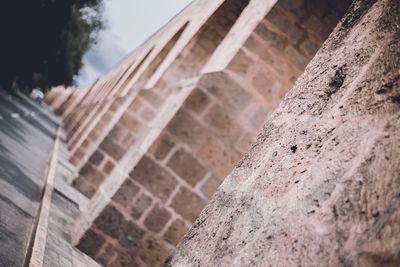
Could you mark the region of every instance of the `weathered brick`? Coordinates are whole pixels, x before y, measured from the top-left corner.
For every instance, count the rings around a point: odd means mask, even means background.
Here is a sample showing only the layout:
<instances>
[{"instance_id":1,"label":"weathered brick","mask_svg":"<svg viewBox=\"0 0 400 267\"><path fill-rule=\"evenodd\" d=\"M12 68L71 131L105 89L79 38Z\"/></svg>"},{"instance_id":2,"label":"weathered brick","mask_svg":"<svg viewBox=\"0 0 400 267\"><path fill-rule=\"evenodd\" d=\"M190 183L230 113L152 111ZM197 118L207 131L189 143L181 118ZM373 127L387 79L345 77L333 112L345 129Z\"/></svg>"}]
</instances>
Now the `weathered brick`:
<instances>
[{"instance_id":1,"label":"weathered brick","mask_svg":"<svg viewBox=\"0 0 400 267\"><path fill-rule=\"evenodd\" d=\"M118 124L116 124L110 132L109 135L113 140L119 140L123 139L126 135L128 131L123 127Z\"/></svg>"},{"instance_id":2,"label":"weathered brick","mask_svg":"<svg viewBox=\"0 0 400 267\"><path fill-rule=\"evenodd\" d=\"M219 173L223 177L224 177L231 172L236 162L239 161L240 157L238 153L230 148L229 148L213 137L210 137L202 146L198 152L197 155L202 161L206 163Z\"/></svg>"},{"instance_id":3,"label":"weathered brick","mask_svg":"<svg viewBox=\"0 0 400 267\"><path fill-rule=\"evenodd\" d=\"M250 121L253 127L259 128L264 122L267 118L269 113L269 110L266 108L262 106L259 106L259 108L257 108L251 116ZM276 103L276 104L272 106L276 106L280 103ZM278 99L280 100L279 96Z\"/></svg>"},{"instance_id":4,"label":"weathered brick","mask_svg":"<svg viewBox=\"0 0 400 267\"><path fill-rule=\"evenodd\" d=\"M289 46L285 50L291 62L301 71L306 67L309 61L307 58L295 49L293 47Z\"/></svg>"},{"instance_id":5,"label":"weathered brick","mask_svg":"<svg viewBox=\"0 0 400 267\"><path fill-rule=\"evenodd\" d=\"M283 49L284 45L285 45L285 41L281 36L274 32L269 30L265 24L261 23L256 27L255 32L255 33L268 43L269 45L278 49Z\"/></svg>"},{"instance_id":6,"label":"weathered brick","mask_svg":"<svg viewBox=\"0 0 400 267\"><path fill-rule=\"evenodd\" d=\"M251 82L252 86L268 101L271 101L282 86L282 85L270 71L264 68L260 68L256 75L253 78Z\"/></svg>"},{"instance_id":7,"label":"weathered brick","mask_svg":"<svg viewBox=\"0 0 400 267\"><path fill-rule=\"evenodd\" d=\"M254 60L249 57L241 48L227 67L227 69L242 77L243 78L248 74L254 64Z\"/></svg>"},{"instance_id":8,"label":"weathered brick","mask_svg":"<svg viewBox=\"0 0 400 267\"><path fill-rule=\"evenodd\" d=\"M132 133L128 133L122 140L119 140L121 145L127 148L137 141L137 139Z\"/></svg>"},{"instance_id":9,"label":"weathered brick","mask_svg":"<svg viewBox=\"0 0 400 267\"><path fill-rule=\"evenodd\" d=\"M164 241L165 240L174 246L176 246L180 240L187 231L188 229L183 221L179 219L175 219L163 236Z\"/></svg>"},{"instance_id":10,"label":"weathered brick","mask_svg":"<svg viewBox=\"0 0 400 267\"><path fill-rule=\"evenodd\" d=\"M206 108L210 101L208 96L200 89L199 88L195 88L190 94L186 100L185 99L184 105L186 108L196 113L202 113L202 111Z\"/></svg>"},{"instance_id":11,"label":"weathered brick","mask_svg":"<svg viewBox=\"0 0 400 267\"><path fill-rule=\"evenodd\" d=\"M272 8L268 13L265 18L283 33L287 36L289 41L295 44L300 39L302 35L302 31L288 19L286 18L284 14L280 13L277 9L278 8Z\"/></svg>"},{"instance_id":12,"label":"weathered brick","mask_svg":"<svg viewBox=\"0 0 400 267\"><path fill-rule=\"evenodd\" d=\"M174 146L175 144L169 134L165 132L163 132L156 140L149 149L149 151L155 158L159 160L163 160L165 157Z\"/></svg>"},{"instance_id":13,"label":"weathered brick","mask_svg":"<svg viewBox=\"0 0 400 267\"><path fill-rule=\"evenodd\" d=\"M331 31L331 29L330 28L326 26L324 22L313 15L309 16L308 16L306 20L303 23L303 27L309 32L311 32L316 35L316 37L323 41L327 38Z\"/></svg>"},{"instance_id":14,"label":"weathered brick","mask_svg":"<svg viewBox=\"0 0 400 267\"><path fill-rule=\"evenodd\" d=\"M121 245L125 248L130 249L134 249L139 244L145 233L141 228L134 223L130 221L124 221L124 222L121 226L120 225L121 229L118 240Z\"/></svg>"},{"instance_id":15,"label":"weathered brick","mask_svg":"<svg viewBox=\"0 0 400 267\"><path fill-rule=\"evenodd\" d=\"M111 199L113 200L125 207L129 204L134 197L139 191L141 189L135 185L133 183L130 179L126 179L125 181Z\"/></svg>"},{"instance_id":16,"label":"weathered brick","mask_svg":"<svg viewBox=\"0 0 400 267\"><path fill-rule=\"evenodd\" d=\"M200 81L203 86L213 95L225 103L233 110L241 111L243 109L249 104L252 98L250 94L248 93L226 73L217 73L215 74L211 74L206 76Z\"/></svg>"},{"instance_id":17,"label":"weathered brick","mask_svg":"<svg viewBox=\"0 0 400 267\"><path fill-rule=\"evenodd\" d=\"M121 159L125 152L125 149L120 146L116 143L109 137L106 137L100 145L100 148L109 155L115 160L117 161Z\"/></svg>"},{"instance_id":18,"label":"weathered brick","mask_svg":"<svg viewBox=\"0 0 400 267\"><path fill-rule=\"evenodd\" d=\"M180 189L172 201L171 205L175 210L178 213L188 220L192 222L197 218L203 208L206 204L206 202L196 194L185 187L181 187Z\"/></svg>"},{"instance_id":19,"label":"weathered brick","mask_svg":"<svg viewBox=\"0 0 400 267\"><path fill-rule=\"evenodd\" d=\"M182 141L190 145L197 146L206 138L206 131L204 127L189 114L185 111L181 109L175 115L167 127L168 131Z\"/></svg>"},{"instance_id":20,"label":"weathered brick","mask_svg":"<svg viewBox=\"0 0 400 267\"><path fill-rule=\"evenodd\" d=\"M79 174L84 177L84 179L97 186L99 186L102 182L104 179L104 175L94 167L90 164L88 163L84 165Z\"/></svg>"},{"instance_id":21,"label":"weathered brick","mask_svg":"<svg viewBox=\"0 0 400 267\"><path fill-rule=\"evenodd\" d=\"M115 166L114 163L113 163L109 160L104 164L103 171L106 174L110 174L114 167Z\"/></svg>"},{"instance_id":22,"label":"weathered brick","mask_svg":"<svg viewBox=\"0 0 400 267\"><path fill-rule=\"evenodd\" d=\"M114 256L116 252L114 248L111 244L107 244L102 254L97 257L98 261L104 265L107 266L109 265L110 261Z\"/></svg>"},{"instance_id":23,"label":"weathered brick","mask_svg":"<svg viewBox=\"0 0 400 267\"><path fill-rule=\"evenodd\" d=\"M321 45L320 43L309 38L307 38L301 42L300 47L307 52L307 54L311 57L313 57L317 51L320 47Z\"/></svg>"},{"instance_id":24,"label":"weathered brick","mask_svg":"<svg viewBox=\"0 0 400 267\"><path fill-rule=\"evenodd\" d=\"M153 90L149 89L150 90L141 90L138 95L152 105L152 106L157 107L162 103L162 100L158 94Z\"/></svg>"},{"instance_id":25,"label":"weathered brick","mask_svg":"<svg viewBox=\"0 0 400 267\"><path fill-rule=\"evenodd\" d=\"M125 127L134 132L138 132L140 130L141 124L138 120L129 114L127 113L125 113L120 119L119 124L123 125Z\"/></svg>"},{"instance_id":26,"label":"weathered brick","mask_svg":"<svg viewBox=\"0 0 400 267\"><path fill-rule=\"evenodd\" d=\"M252 36L251 35L245 43L244 46L251 51L261 58L261 59L282 76L288 74L286 73L290 73L290 69L283 59L270 51L270 49L261 42L257 40Z\"/></svg>"},{"instance_id":27,"label":"weathered brick","mask_svg":"<svg viewBox=\"0 0 400 267\"><path fill-rule=\"evenodd\" d=\"M132 251L125 249L118 248L116 251L117 253L117 257L113 260L109 266L116 267L141 266L140 262L137 259L133 253L132 255Z\"/></svg>"},{"instance_id":28,"label":"weathered brick","mask_svg":"<svg viewBox=\"0 0 400 267\"><path fill-rule=\"evenodd\" d=\"M142 185L157 197L161 199L162 201L166 201L169 196L175 187L177 183L174 177L165 169L159 165L147 156L145 154L138 163L130 174L130 178L131 177Z\"/></svg>"},{"instance_id":29,"label":"weathered brick","mask_svg":"<svg viewBox=\"0 0 400 267\"><path fill-rule=\"evenodd\" d=\"M241 132L241 126L235 122L235 121L228 113L228 111L221 106L216 103L208 112L205 116L204 121L208 123L211 127L217 131L218 135L225 139L231 140L232 141L236 140L239 136Z\"/></svg>"},{"instance_id":30,"label":"weathered brick","mask_svg":"<svg viewBox=\"0 0 400 267\"><path fill-rule=\"evenodd\" d=\"M222 182L222 180L216 176L215 175L211 175L206 181L201 188L202 193L209 199L211 199L212 196L216 191L219 186Z\"/></svg>"},{"instance_id":31,"label":"weathered brick","mask_svg":"<svg viewBox=\"0 0 400 267\"><path fill-rule=\"evenodd\" d=\"M105 239L100 235L91 229L89 229L80 240L77 246L77 248L92 257L95 257L98 252L105 242Z\"/></svg>"},{"instance_id":32,"label":"weathered brick","mask_svg":"<svg viewBox=\"0 0 400 267\"><path fill-rule=\"evenodd\" d=\"M89 162L96 166L100 165L100 164L104 158L104 156L100 151L96 150L89 159Z\"/></svg>"},{"instance_id":33,"label":"weathered brick","mask_svg":"<svg viewBox=\"0 0 400 267\"><path fill-rule=\"evenodd\" d=\"M167 164L168 168L169 167L183 179L191 185L194 186L200 181L205 174L206 170L191 154L187 152L182 148L175 152L175 153L170 159Z\"/></svg>"},{"instance_id":34,"label":"weathered brick","mask_svg":"<svg viewBox=\"0 0 400 267\"><path fill-rule=\"evenodd\" d=\"M151 206L152 201L151 197L148 196L142 193L136 200L131 209L130 215L134 218L137 219L139 219L144 212Z\"/></svg>"},{"instance_id":35,"label":"weathered brick","mask_svg":"<svg viewBox=\"0 0 400 267\"><path fill-rule=\"evenodd\" d=\"M96 190L93 187L93 186L86 181L85 181L84 177L80 176L74 180L72 184L73 188L74 187L80 192L87 197L90 198L94 195Z\"/></svg>"},{"instance_id":36,"label":"weathered brick","mask_svg":"<svg viewBox=\"0 0 400 267\"><path fill-rule=\"evenodd\" d=\"M286 13L287 13L297 22L299 22L306 14L307 16L307 11L305 8L305 6L301 5L296 1L292 0L280 0L275 4L277 5ZM317 0L316 2L322 2L318 0Z\"/></svg>"},{"instance_id":37,"label":"weathered brick","mask_svg":"<svg viewBox=\"0 0 400 267\"><path fill-rule=\"evenodd\" d=\"M154 118L155 114L154 111L147 107L145 107L141 112L140 116L142 116L140 117L146 121L149 121Z\"/></svg>"},{"instance_id":38,"label":"weathered brick","mask_svg":"<svg viewBox=\"0 0 400 267\"><path fill-rule=\"evenodd\" d=\"M139 100L141 99L136 98L135 99L130 105L128 108L132 113L136 113L140 108L142 105L141 101Z\"/></svg>"},{"instance_id":39,"label":"weathered brick","mask_svg":"<svg viewBox=\"0 0 400 267\"><path fill-rule=\"evenodd\" d=\"M160 232L171 217L171 216L170 212L159 204L156 204L150 212L149 214L144 221L145 226L151 231L156 233Z\"/></svg>"},{"instance_id":40,"label":"weathered brick","mask_svg":"<svg viewBox=\"0 0 400 267\"><path fill-rule=\"evenodd\" d=\"M153 238L149 238L143 242L137 250L138 255L143 262L149 266L162 266L165 260L171 252L172 250L173 249L168 247L164 244L163 244L162 240L158 240Z\"/></svg>"},{"instance_id":41,"label":"weathered brick","mask_svg":"<svg viewBox=\"0 0 400 267\"><path fill-rule=\"evenodd\" d=\"M110 204L101 212L101 213L96 219L94 222L94 225L108 236L118 239L120 235L121 231L121 226L124 222L124 220L123 216L115 207Z\"/></svg>"}]
</instances>

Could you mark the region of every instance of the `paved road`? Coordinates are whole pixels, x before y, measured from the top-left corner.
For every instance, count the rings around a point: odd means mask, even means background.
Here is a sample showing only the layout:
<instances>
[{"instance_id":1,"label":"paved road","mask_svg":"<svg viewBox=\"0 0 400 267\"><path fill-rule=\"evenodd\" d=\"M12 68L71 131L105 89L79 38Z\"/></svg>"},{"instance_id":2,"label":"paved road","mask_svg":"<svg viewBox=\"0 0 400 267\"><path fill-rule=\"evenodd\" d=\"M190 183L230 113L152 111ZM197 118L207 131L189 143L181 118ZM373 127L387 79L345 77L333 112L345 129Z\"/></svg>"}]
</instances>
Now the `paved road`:
<instances>
[{"instance_id":1,"label":"paved road","mask_svg":"<svg viewBox=\"0 0 400 267\"><path fill-rule=\"evenodd\" d=\"M53 146L59 121L47 108L43 107L24 96L16 94L10 94L0 90L0 266L22 266L37 214L47 165Z\"/></svg>"}]
</instances>

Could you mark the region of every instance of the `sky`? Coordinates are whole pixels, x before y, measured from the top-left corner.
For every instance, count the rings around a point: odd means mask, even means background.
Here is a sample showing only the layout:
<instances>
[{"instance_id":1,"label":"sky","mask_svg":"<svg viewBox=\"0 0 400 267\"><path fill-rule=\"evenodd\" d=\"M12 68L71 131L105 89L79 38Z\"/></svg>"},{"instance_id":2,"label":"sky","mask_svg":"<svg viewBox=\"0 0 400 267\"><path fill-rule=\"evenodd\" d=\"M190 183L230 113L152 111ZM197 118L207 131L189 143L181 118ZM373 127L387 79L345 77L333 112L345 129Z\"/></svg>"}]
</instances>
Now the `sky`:
<instances>
[{"instance_id":1,"label":"sky","mask_svg":"<svg viewBox=\"0 0 400 267\"><path fill-rule=\"evenodd\" d=\"M104 0L104 9L103 16L106 27L99 34L98 44L92 47L83 57L83 67L75 80L78 86L85 87L89 86L98 78L105 74L120 61L172 18L191 2L191 0Z\"/></svg>"}]
</instances>

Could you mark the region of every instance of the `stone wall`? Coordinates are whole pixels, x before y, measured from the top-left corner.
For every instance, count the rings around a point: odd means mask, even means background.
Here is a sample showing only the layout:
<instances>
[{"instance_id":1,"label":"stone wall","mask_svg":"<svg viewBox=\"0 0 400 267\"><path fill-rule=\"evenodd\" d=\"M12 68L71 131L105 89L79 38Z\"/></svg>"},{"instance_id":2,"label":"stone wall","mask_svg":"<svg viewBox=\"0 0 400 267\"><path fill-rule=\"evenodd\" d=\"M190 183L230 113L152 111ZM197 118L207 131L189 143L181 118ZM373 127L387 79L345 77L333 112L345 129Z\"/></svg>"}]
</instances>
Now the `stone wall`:
<instances>
[{"instance_id":1,"label":"stone wall","mask_svg":"<svg viewBox=\"0 0 400 267\"><path fill-rule=\"evenodd\" d=\"M190 226L195 223L169 260L172 265L182 266L201 265L257 265L266 261L314 264L301 255L328 255L322 248L331 244L339 252L346 245L335 239L334 229L344 236L342 225L333 224L329 216L341 218L343 211L339 208L348 204L353 209L355 199L339 199L344 189L360 186L368 182L359 177L361 185L350 182L374 145L375 140L385 131L380 125L395 118L381 112L358 118L358 112L368 114L361 105L364 94L363 87L374 83L374 77L389 75L387 83L373 95L379 98L389 93L389 102L368 100L377 110L381 104L384 111L394 114L398 97L394 88L395 79L388 74L397 61L388 61L388 67L365 82L367 74L371 74L384 61L376 61L394 37L390 24L381 31L375 30L380 12L384 12L389 0L378 3L355 2L352 10L322 45L352 1L282 0L220 1L196 0L115 68L84 92L55 93L47 98L58 107L67 129L72 156L70 162L77 166L79 175L72 184L92 200L75 223L73 241L80 249L107 266L132 265L160 266ZM197 221L197 217L227 175L228 177ZM332 264L346 262L331 252ZM241 159L260 130L258 140L249 152ZM375 212L373 218L378 218L383 211ZM66 100L62 105L57 96ZM237 162L239 166L229 175ZM362 93L352 97L353 91Z\"/></svg>"},{"instance_id":2,"label":"stone wall","mask_svg":"<svg viewBox=\"0 0 400 267\"><path fill-rule=\"evenodd\" d=\"M336 266L396 266L400 265L399 212L400 150L399 97L400 93L399 72L400 5L398 1L355 1L350 10L313 59L295 85L265 124L256 142L230 175L226 178L211 202L204 210L168 260L168 266L259 266L267 265Z\"/></svg>"}]
</instances>

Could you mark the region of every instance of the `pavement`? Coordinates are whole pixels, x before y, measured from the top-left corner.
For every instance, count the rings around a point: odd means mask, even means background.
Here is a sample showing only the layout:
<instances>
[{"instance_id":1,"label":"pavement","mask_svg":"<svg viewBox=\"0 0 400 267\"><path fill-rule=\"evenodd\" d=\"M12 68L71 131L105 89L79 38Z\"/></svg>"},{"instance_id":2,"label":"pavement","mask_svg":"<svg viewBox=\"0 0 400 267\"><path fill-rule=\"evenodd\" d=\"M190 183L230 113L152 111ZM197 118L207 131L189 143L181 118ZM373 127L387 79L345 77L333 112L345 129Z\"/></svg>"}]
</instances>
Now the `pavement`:
<instances>
[{"instance_id":1,"label":"pavement","mask_svg":"<svg viewBox=\"0 0 400 267\"><path fill-rule=\"evenodd\" d=\"M11 94L0 89L0 266L28 266L37 229L46 180L48 166L51 158L59 124L59 120L45 105L41 105L20 94ZM68 162L68 152L66 148L65 136L60 130L58 156L54 180L54 189L51 193L51 200L45 244L44 257L44 266L100 266L95 262L70 244L72 224L76 217L88 202L87 198L73 188L66 182L75 172L74 168Z\"/></svg>"}]
</instances>

